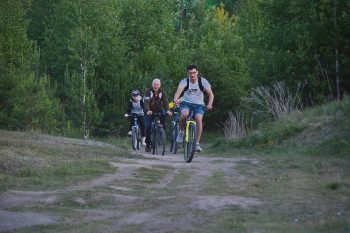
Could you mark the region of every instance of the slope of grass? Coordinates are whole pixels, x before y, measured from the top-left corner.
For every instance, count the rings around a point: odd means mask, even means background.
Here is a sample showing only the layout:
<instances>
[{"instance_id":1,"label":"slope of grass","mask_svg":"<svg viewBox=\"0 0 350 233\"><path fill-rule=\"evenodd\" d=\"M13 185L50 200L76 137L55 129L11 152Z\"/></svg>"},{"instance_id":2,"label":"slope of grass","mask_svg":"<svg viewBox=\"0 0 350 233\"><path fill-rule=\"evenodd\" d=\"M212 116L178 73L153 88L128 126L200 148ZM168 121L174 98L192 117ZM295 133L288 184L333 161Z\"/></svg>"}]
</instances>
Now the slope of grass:
<instances>
[{"instance_id":1,"label":"slope of grass","mask_svg":"<svg viewBox=\"0 0 350 233\"><path fill-rule=\"evenodd\" d=\"M116 156L120 156L124 151L110 145L95 141L74 139L37 134L32 132L13 132L0 130L0 192L11 189L34 190L48 190L71 185L91 178L102 174L115 172L115 168L112 168L109 162L111 157Z\"/></svg>"},{"instance_id":2,"label":"slope of grass","mask_svg":"<svg viewBox=\"0 0 350 233\"><path fill-rule=\"evenodd\" d=\"M278 153L282 152L287 153L298 153L316 155L350 155L350 97L346 97L341 101L337 101L317 107L295 112L287 117L271 123L267 123L263 125L258 129L250 133L247 137L235 142L219 139L214 143L213 148L221 151L232 152L236 151L241 153L245 151L250 153L261 152L273 153L274 152Z\"/></svg>"}]
</instances>

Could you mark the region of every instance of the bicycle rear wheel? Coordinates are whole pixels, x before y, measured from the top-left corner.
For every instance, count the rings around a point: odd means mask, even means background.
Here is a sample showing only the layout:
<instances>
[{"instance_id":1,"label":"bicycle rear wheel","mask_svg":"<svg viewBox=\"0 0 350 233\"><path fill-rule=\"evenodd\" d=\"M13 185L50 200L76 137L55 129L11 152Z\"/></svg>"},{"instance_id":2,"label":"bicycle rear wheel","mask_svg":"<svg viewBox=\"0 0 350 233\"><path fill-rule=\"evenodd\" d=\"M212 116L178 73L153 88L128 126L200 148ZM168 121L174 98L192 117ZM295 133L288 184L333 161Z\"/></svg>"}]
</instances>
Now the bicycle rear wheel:
<instances>
[{"instance_id":1,"label":"bicycle rear wheel","mask_svg":"<svg viewBox=\"0 0 350 233\"><path fill-rule=\"evenodd\" d=\"M166 142L166 138L165 131L163 127L159 127L156 129L155 142L155 150L157 155L162 154L160 155L164 155L165 151Z\"/></svg>"},{"instance_id":2,"label":"bicycle rear wheel","mask_svg":"<svg viewBox=\"0 0 350 233\"><path fill-rule=\"evenodd\" d=\"M131 141L133 150L139 150L140 144L139 140L138 129L134 127L132 128L132 132Z\"/></svg>"},{"instance_id":3,"label":"bicycle rear wheel","mask_svg":"<svg viewBox=\"0 0 350 233\"><path fill-rule=\"evenodd\" d=\"M188 163L192 161L195 151L196 141L195 143L196 133L196 126L195 122L191 121L187 123L188 125L186 128L186 133L184 137L183 148L184 146L184 159L186 163Z\"/></svg>"}]
</instances>

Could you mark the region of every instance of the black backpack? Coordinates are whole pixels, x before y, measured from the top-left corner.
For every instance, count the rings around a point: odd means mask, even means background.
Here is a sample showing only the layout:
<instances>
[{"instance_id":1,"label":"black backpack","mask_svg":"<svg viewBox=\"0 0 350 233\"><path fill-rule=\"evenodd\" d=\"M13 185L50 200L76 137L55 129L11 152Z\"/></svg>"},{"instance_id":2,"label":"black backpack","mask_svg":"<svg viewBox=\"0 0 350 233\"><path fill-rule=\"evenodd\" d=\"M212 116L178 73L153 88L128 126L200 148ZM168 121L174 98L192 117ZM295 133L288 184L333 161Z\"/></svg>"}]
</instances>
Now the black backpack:
<instances>
[{"instance_id":1,"label":"black backpack","mask_svg":"<svg viewBox=\"0 0 350 233\"><path fill-rule=\"evenodd\" d=\"M205 90L203 86L201 77L198 77L198 84L201 91L204 92ZM184 89L182 93L182 96L184 92L188 90L189 86L189 78L186 79L187 83L187 84Z\"/></svg>"}]
</instances>

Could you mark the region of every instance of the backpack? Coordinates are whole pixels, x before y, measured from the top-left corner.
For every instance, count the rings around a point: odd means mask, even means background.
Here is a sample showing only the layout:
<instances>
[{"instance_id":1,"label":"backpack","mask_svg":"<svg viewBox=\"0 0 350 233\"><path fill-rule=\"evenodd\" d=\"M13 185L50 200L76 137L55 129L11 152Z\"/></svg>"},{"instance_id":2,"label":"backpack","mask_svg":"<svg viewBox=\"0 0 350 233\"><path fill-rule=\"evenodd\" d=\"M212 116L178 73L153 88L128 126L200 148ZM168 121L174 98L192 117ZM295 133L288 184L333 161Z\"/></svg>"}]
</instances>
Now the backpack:
<instances>
[{"instance_id":1,"label":"backpack","mask_svg":"<svg viewBox=\"0 0 350 233\"><path fill-rule=\"evenodd\" d=\"M198 77L198 84L201 91L204 92L205 90L203 86L201 77ZM189 78L186 79L187 83L187 84L184 89L182 93L183 96L184 92L188 90L189 86Z\"/></svg>"}]
</instances>

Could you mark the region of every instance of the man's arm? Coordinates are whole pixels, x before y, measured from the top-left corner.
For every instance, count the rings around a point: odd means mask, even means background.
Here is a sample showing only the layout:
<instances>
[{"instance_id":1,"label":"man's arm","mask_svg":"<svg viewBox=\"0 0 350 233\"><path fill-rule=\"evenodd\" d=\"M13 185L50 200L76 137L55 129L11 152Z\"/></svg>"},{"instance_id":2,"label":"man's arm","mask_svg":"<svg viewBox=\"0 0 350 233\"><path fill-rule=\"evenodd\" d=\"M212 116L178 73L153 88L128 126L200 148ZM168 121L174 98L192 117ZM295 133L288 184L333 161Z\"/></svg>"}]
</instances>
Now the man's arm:
<instances>
[{"instance_id":1,"label":"man's arm","mask_svg":"<svg viewBox=\"0 0 350 233\"><path fill-rule=\"evenodd\" d=\"M164 107L168 115L171 116L172 114L172 113L169 109L169 104L168 100L167 95L163 89L162 91L163 94L162 99L163 107Z\"/></svg>"},{"instance_id":2,"label":"man's arm","mask_svg":"<svg viewBox=\"0 0 350 233\"><path fill-rule=\"evenodd\" d=\"M214 94L210 86L207 90L206 88L206 92L208 96L208 100L207 109L210 110L214 107L212 106L213 104L214 98Z\"/></svg>"},{"instance_id":3,"label":"man's arm","mask_svg":"<svg viewBox=\"0 0 350 233\"><path fill-rule=\"evenodd\" d=\"M174 102L177 104L179 104L179 99L184 89L184 87L180 86L178 86L178 88L174 96Z\"/></svg>"},{"instance_id":4,"label":"man's arm","mask_svg":"<svg viewBox=\"0 0 350 233\"><path fill-rule=\"evenodd\" d=\"M163 89L162 92L163 93L162 100L163 106L167 112L168 110L169 112L169 104L167 95L165 91Z\"/></svg>"},{"instance_id":5,"label":"man's arm","mask_svg":"<svg viewBox=\"0 0 350 233\"><path fill-rule=\"evenodd\" d=\"M144 100L143 98L144 105L144 109L146 113L149 111L150 111L150 89L147 89L145 93Z\"/></svg>"}]
</instances>

